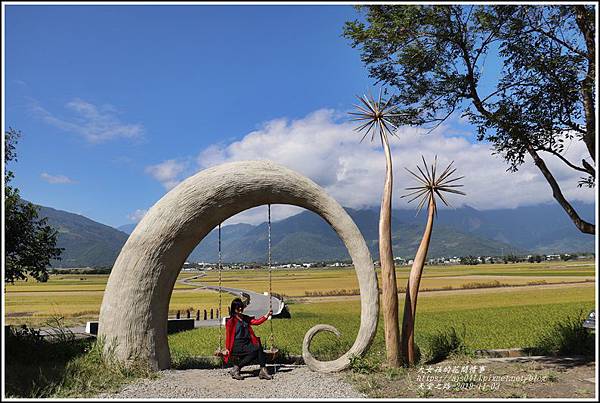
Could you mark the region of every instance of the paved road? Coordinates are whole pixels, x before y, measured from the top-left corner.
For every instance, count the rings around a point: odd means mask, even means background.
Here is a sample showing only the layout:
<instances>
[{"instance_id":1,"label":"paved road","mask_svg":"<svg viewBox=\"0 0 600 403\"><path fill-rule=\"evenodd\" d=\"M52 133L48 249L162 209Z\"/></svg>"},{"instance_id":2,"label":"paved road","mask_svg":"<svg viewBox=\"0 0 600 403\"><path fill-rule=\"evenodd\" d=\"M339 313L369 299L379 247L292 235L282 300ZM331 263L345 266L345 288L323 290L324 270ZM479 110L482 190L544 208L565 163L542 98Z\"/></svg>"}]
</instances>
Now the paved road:
<instances>
[{"instance_id":1,"label":"paved road","mask_svg":"<svg viewBox=\"0 0 600 403\"><path fill-rule=\"evenodd\" d=\"M241 298L244 300L249 298L249 302L244 313L250 316L260 317L267 313L269 309L269 294L259 293L253 291L227 287L221 287L222 292ZM206 274L200 274L196 276L177 281L184 285L198 287L196 289L220 291L218 286L200 284L192 281L206 276ZM273 316L279 315L283 309L284 305L283 301L271 295L273 312ZM195 327L219 326L219 319L195 321ZM231 300L225 295L223 295L223 312L227 312Z\"/></svg>"}]
</instances>

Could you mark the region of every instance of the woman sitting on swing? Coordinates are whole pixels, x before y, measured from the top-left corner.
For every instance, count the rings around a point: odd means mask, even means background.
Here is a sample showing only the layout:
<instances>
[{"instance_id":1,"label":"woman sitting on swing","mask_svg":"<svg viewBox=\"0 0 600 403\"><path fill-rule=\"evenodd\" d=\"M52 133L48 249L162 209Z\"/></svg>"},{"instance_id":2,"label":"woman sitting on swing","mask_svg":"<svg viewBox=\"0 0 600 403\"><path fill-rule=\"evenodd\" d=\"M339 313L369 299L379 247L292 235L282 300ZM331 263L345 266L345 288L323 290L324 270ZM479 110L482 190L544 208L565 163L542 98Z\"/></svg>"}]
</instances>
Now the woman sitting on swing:
<instances>
[{"instance_id":1,"label":"woman sitting on swing","mask_svg":"<svg viewBox=\"0 0 600 403\"><path fill-rule=\"evenodd\" d=\"M230 372L232 377L237 380L245 379L240 374L241 368L247 365L257 358L260 366L259 378L269 380L273 377L267 372L266 365L266 358L259 338L254 335L251 325L259 325L266 321L272 314L272 309L265 315L257 319L243 314L245 306L240 298L234 298L231 304L230 312L231 316L226 321L225 329L226 327L225 350L222 355L226 364L230 356L241 356L239 361Z\"/></svg>"}]
</instances>

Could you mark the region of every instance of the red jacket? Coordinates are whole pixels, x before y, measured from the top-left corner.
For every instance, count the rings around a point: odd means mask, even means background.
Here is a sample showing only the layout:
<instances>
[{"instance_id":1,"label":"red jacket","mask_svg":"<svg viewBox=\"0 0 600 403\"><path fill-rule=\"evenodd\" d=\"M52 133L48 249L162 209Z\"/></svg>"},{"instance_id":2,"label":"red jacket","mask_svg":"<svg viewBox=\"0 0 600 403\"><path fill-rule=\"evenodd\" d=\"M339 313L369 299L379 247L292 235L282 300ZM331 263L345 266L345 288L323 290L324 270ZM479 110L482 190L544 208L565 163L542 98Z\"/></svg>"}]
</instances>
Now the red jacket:
<instances>
[{"instance_id":1,"label":"red jacket","mask_svg":"<svg viewBox=\"0 0 600 403\"><path fill-rule=\"evenodd\" d=\"M226 325L225 323L226 332L225 347L228 351L227 355L223 356L225 364L227 363L232 350L234 346L235 332L236 327L238 319L235 315L231 317L226 319ZM263 316L257 319L253 317L242 315L244 320L248 321L249 325L259 325L267 320L267 316ZM260 339L255 335L251 326L249 326L250 341L255 345L259 345Z\"/></svg>"}]
</instances>

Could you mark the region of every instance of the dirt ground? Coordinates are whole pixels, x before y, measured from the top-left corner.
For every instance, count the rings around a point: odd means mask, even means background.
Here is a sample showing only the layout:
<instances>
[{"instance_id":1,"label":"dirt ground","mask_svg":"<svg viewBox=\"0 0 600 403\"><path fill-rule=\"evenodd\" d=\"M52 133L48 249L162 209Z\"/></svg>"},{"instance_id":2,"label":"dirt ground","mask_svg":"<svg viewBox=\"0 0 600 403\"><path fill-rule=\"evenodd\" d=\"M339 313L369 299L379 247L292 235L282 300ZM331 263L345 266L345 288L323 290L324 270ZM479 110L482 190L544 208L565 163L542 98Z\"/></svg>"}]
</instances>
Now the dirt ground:
<instances>
[{"instance_id":1,"label":"dirt ground","mask_svg":"<svg viewBox=\"0 0 600 403\"><path fill-rule=\"evenodd\" d=\"M399 398L403 397L414 398L594 398L596 383L595 362L582 359L540 357L536 358L455 359L410 370L389 369L381 373L362 374L350 373L346 375L359 391L371 398Z\"/></svg>"}]
</instances>

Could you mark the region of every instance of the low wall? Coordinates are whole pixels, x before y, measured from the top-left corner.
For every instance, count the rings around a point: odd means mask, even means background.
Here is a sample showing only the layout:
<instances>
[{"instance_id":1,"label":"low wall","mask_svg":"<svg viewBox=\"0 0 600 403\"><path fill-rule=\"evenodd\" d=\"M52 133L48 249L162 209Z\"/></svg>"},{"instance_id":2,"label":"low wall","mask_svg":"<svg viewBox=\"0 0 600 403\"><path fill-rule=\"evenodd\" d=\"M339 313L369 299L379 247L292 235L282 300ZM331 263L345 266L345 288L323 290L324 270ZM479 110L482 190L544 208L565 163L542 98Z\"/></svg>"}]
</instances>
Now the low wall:
<instances>
[{"instance_id":1,"label":"low wall","mask_svg":"<svg viewBox=\"0 0 600 403\"><path fill-rule=\"evenodd\" d=\"M167 330L168 334L170 334L194 329L194 319L168 319ZM89 334L98 335L98 321L91 321L87 323L85 332Z\"/></svg>"}]
</instances>

